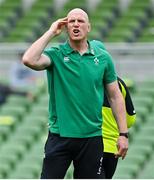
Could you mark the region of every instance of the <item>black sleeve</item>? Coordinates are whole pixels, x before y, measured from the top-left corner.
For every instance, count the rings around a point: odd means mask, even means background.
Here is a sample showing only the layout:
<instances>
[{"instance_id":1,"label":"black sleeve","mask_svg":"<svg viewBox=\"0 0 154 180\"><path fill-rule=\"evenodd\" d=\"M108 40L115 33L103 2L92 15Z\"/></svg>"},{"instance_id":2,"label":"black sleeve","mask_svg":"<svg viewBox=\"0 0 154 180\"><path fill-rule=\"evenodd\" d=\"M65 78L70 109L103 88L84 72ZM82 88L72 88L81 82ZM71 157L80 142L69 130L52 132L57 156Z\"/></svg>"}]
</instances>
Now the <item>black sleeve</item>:
<instances>
[{"instance_id":1,"label":"black sleeve","mask_svg":"<svg viewBox=\"0 0 154 180\"><path fill-rule=\"evenodd\" d=\"M129 115L133 115L136 114L135 111L133 103L129 92L128 88L124 82L123 80L118 77L119 86L123 86L125 90L126 96L125 95L125 100L126 110ZM121 92L122 91L122 87L120 87Z\"/></svg>"}]
</instances>

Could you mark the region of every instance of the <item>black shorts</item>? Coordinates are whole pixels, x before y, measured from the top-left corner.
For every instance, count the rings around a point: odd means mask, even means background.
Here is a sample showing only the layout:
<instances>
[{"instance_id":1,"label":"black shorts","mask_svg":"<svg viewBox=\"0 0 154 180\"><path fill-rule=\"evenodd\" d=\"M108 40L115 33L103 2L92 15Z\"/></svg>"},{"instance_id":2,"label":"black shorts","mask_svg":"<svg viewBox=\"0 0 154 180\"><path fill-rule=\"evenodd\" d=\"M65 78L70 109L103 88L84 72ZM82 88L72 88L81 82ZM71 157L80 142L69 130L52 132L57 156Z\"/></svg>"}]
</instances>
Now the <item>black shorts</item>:
<instances>
[{"instance_id":1,"label":"black shorts","mask_svg":"<svg viewBox=\"0 0 154 180\"><path fill-rule=\"evenodd\" d=\"M103 143L102 136L93 137L87 138L69 138L61 137L57 134L53 134L49 133L46 144L45 145L45 157L43 161L42 173L41 174L41 179L63 179L65 176L66 172L70 165L73 160L74 171L73 176L73 178L78 179L103 179L104 177L104 170L102 165L103 157Z\"/></svg>"},{"instance_id":2,"label":"black shorts","mask_svg":"<svg viewBox=\"0 0 154 180\"><path fill-rule=\"evenodd\" d=\"M112 179L113 176L115 172L117 166L118 160L119 159L114 157L116 156L112 153L110 153L104 152L103 166L104 168L105 174L105 178L108 179Z\"/></svg>"}]
</instances>

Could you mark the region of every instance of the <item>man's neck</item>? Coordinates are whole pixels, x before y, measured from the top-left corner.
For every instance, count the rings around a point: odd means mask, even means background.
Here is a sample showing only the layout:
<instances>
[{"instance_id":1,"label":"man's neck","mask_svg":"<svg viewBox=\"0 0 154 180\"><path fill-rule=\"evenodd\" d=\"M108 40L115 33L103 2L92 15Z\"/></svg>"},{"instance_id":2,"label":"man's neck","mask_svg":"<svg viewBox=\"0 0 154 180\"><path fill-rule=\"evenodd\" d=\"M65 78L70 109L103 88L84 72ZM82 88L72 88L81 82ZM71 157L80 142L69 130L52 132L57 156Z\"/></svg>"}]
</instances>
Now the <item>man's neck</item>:
<instances>
[{"instance_id":1,"label":"man's neck","mask_svg":"<svg viewBox=\"0 0 154 180\"><path fill-rule=\"evenodd\" d=\"M86 51L87 53L88 45L87 40L79 41L73 41L69 40L70 45L74 50L78 51L81 55L85 53Z\"/></svg>"}]
</instances>

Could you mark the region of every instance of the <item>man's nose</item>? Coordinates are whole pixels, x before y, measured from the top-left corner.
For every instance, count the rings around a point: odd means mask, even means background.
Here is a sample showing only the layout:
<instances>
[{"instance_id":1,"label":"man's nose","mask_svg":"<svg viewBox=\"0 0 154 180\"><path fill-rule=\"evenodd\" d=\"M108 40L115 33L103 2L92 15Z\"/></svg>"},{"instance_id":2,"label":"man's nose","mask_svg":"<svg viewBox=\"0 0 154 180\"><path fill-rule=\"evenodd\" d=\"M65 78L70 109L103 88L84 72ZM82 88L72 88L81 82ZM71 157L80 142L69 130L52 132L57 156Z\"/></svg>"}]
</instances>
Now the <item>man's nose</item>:
<instances>
[{"instance_id":1,"label":"man's nose","mask_svg":"<svg viewBox=\"0 0 154 180\"><path fill-rule=\"evenodd\" d=\"M74 25L77 26L79 25L78 20L75 20Z\"/></svg>"}]
</instances>

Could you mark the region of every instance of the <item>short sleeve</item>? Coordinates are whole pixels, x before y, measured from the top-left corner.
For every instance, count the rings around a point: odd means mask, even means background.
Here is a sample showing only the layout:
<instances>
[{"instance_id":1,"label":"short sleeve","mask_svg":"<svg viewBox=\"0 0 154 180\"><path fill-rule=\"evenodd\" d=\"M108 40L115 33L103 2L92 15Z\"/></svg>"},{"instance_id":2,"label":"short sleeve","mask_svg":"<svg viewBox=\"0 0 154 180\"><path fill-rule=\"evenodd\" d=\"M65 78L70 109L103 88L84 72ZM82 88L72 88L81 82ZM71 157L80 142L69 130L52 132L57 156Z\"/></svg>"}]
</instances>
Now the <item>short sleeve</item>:
<instances>
[{"instance_id":1,"label":"short sleeve","mask_svg":"<svg viewBox=\"0 0 154 180\"><path fill-rule=\"evenodd\" d=\"M57 55L58 48L56 47L50 47L52 48L48 48L43 51L43 54L48 56L53 64L54 62L54 61Z\"/></svg>"},{"instance_id":2,"label":"short sleeve","mask_svg":"<svg viewBox=\"0 0 154 180\"><path fill-rule=\"evenodd\" d=\"M110 54L106 52L106 63L107 61L104 77L104 83L107 84L111 83L117 80L117 76L114 64L112 58Z\"/></svg>"}]
</instances>

